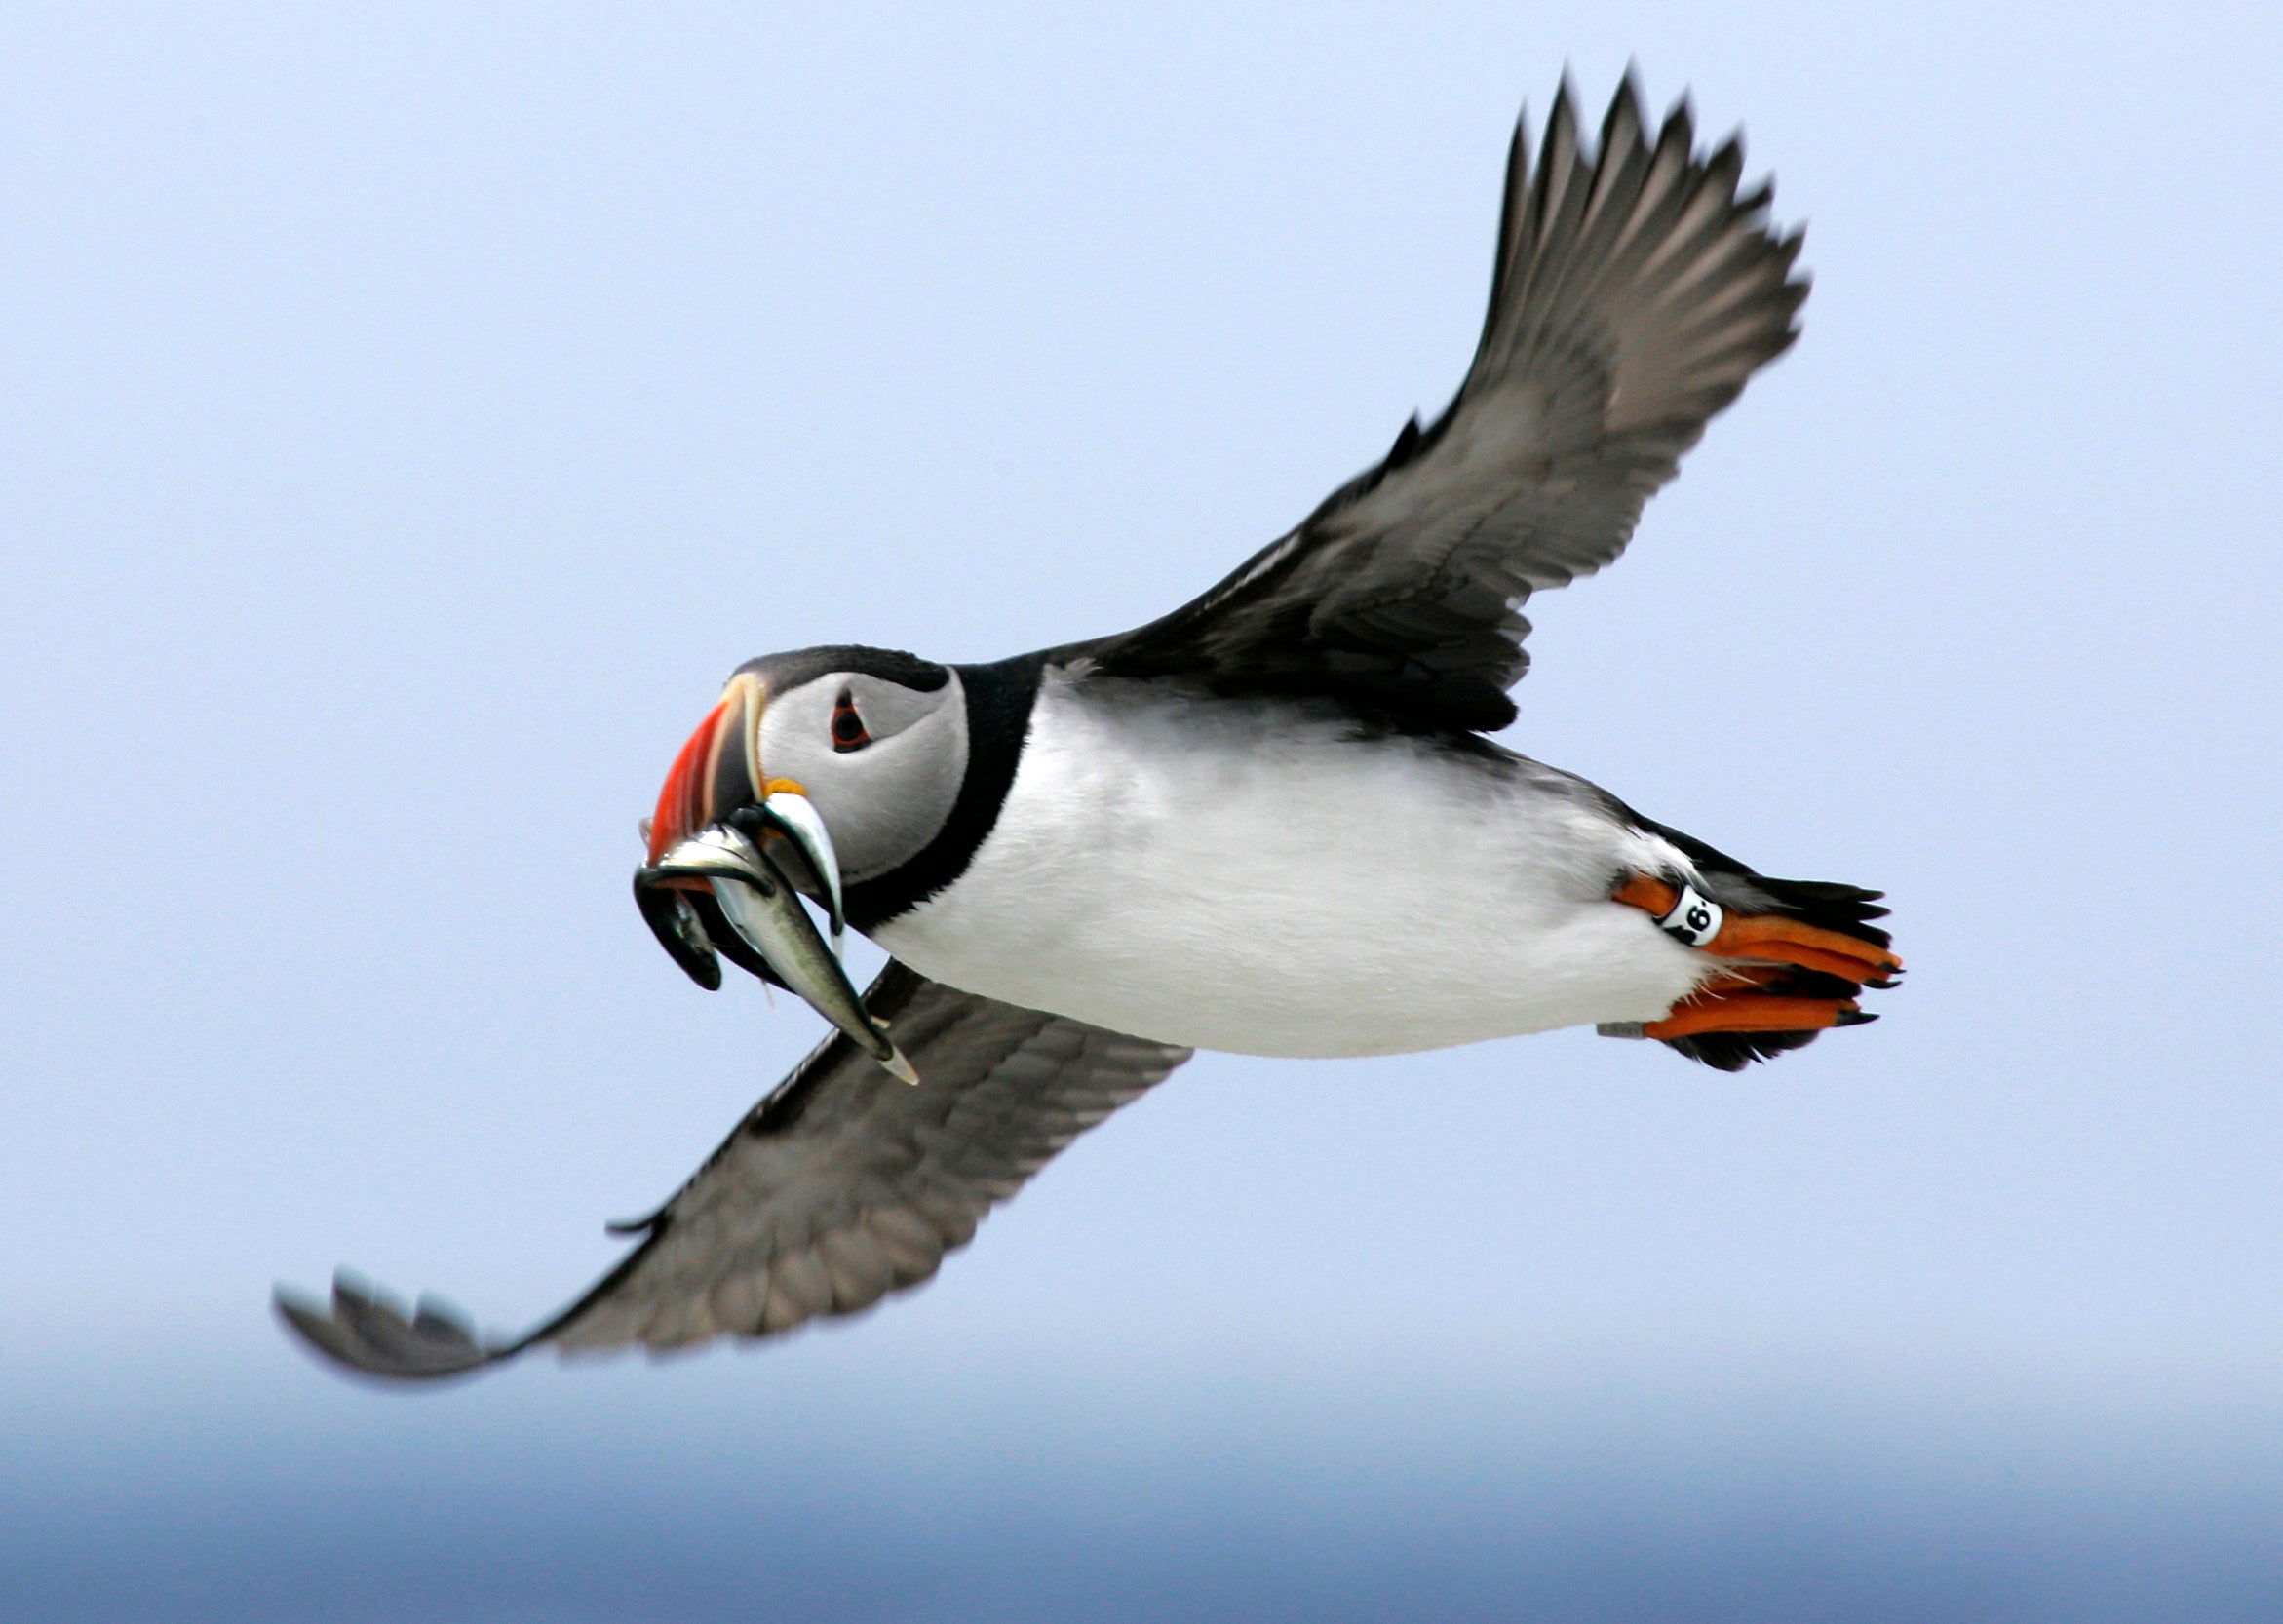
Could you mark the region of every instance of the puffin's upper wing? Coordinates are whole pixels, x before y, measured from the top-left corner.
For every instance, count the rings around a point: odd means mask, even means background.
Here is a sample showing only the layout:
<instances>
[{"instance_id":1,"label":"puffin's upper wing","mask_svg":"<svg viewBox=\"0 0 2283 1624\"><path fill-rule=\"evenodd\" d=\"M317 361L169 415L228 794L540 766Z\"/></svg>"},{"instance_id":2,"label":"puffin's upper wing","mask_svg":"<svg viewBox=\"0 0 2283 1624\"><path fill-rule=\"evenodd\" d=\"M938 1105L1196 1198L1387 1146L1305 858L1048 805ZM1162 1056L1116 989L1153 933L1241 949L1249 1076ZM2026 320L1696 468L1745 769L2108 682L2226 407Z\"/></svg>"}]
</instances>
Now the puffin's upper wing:
<instances>
[{"instance_id":1,"label":"puffin's upper wing","mask_svg":"<svg viewBox=\"0 0 2283 1624\"><path fill-rule=\"evenodd\" d=\"M1430 428L1408 424L1385 460L1335 492L1298 526L1191 604L1134 632L1058 652L1113 676L1191 677L1219 692L1328 693L1428 728L1498 728L1515 715L1505 691L1525 671L1523 599L1610 562L1628 543L1645 503L1755 371L1790 345L1807 284L1790 276L1801 240L1768 225L1769 185L1739 195L1742 150L1735 137L1707 159L1694 154L1691 116L1683 103L1650 139L1630 78L1610 105L1596 156L1582 149L1567 82L1556 99L1535 172L1522 126L1512 145L1490 307L1478 352L1458 394Z\"/></svg>"},{"instance_id":2,"label":"puffin's upper wing","mask_svg":"<svg viewBox=\"0 0 2283 1624\"><path fill-rule=\"evenodd\" d=\"M932 1276L945 1255L970 1240L979 1221L1073 1139L1161 1080L1190 1052L957 991L892 961L865 994L867 1007L893 1034L923 1079L915 1088L892 1078L843 1035L834 1034L757 1105L670 1202L629 1229L644 1236L638 1247L566 1310L512 1342L483 1342L451 1312L425 1299L414 1316L347 1278L336 1280L330 1306L281 1291L276 1303L285 1320L321 1353L364 1373L408 1379L460 1374L548 1341L565 1349L683 1346L723 1334L762 1337L817 1317L851 1314Z\"/></svg>"}]
</instances>

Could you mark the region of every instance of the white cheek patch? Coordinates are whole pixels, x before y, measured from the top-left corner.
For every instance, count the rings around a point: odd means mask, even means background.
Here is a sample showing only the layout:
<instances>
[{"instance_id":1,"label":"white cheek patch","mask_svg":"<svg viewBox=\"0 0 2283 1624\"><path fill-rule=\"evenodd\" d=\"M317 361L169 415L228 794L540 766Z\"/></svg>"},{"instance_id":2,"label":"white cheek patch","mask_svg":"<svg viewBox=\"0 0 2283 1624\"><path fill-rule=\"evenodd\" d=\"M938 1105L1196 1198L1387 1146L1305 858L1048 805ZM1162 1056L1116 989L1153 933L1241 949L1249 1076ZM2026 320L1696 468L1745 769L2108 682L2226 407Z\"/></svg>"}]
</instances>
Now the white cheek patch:
<instances>
[{"instance_id":1,"label":"white cheek patch","mask_svg":"<svg viewBox=\"0 0 2283 1624\"><path fill-rule=\"evenodd\" d=\"M1724 911L1721 906L1701 894L1691 885L1683 882L1674 908L1655 922L1668 934L1690 947L1705 948L1719 934L1724 922Z\"/></svg>"},{"instance_id":2,"label":"white cheek patch","mask_svg":"<svg viewBox=\"0 0 2283 1624\"><path fill-rule=\"evenodd\" d=\"M955 675L942 689L921 693L858 673L831 675L772 699L760 724L762 768L771 779L792 779L804 791L835 849L842 880L851 886L875 877L917 855L946 824L963 784L968 755L964 695ZM834 703L842 691L850 692L873 741L855 750L835 751L829 731Z\"/></svg>"},{"instance_id":3,"label":"white cheek patch","mask_svg":"<svg viewBox=\"0 0 2283 1624\"><path fill-rule=\"evenodd\" d=\"M842 680L872 741L883 742L938 714L949 696L948 687L924 692L863 674L852 674Z\"/></svg>"}]
</instances>

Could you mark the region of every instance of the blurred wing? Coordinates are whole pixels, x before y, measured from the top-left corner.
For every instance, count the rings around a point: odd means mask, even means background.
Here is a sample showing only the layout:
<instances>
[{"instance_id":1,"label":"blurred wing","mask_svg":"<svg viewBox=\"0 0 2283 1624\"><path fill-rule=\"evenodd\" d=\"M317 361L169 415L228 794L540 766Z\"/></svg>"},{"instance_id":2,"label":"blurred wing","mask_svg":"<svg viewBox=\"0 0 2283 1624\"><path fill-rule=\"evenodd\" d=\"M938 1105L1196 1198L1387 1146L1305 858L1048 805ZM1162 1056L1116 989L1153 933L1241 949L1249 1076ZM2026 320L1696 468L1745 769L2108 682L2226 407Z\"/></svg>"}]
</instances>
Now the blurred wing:
<instances>
[{"instance_id":1,"label":"blurred wing","mask_svg":"<svg viewBox=\"0 0 2283 1624\"><path fill-rule=\"evenodd\" d=\"M1707 159L1695 155L1691 114L1678 106L1651 141L1630 78L1613 98L1596 157L1582 149L1567 82L1556 99L1535 172L1523 126L1512 145L1490 307L1478 352L1457 396L1431 428L1408 425L1385 460L1336 492L1296 529L1192 603L1136 632L1061 651L1113 676L1191 677L1219 692L1327 693L1428 728L1493 729L1515 715L1505 692L1526 670L1524 599L1609 563L1628 544L1646 499L1676 474L1679 459L1758 369L1791 344L1807 285L1789 276L1802 239L1770 229L1768 185L1738 195L1743 150L1734 137Z\"/></svg>"},{"instance_id":2,"label":"blurred wing","mask_svg":"<svg viewBox=\"0 0 2283 1624\"><path fill-rule=\"evenodd\" d=\"M445 1306L425 1298L412 1316L350 1277L337 1278L329 1306L281 1291L276 1303L287 1323L317 1350L363 1373L411 1380L463 1373L549 1341L563 1349L676 1348L722 1335L770 1336L815 1318L852 1314L933 1276L946 1254L967 1243L986 1212L1009 1197L1072 1140L1171 1073L1191 1052L952 990L892 961L866 993L866 1006L889 1028L923 1079L916 1088L891 1078L846 1037L835 1033L762 1102L662 1210L627 1229L644 1236L638 1248L565 1311L513 1342L485 1343Z\"/></svg>"}]
</instances>

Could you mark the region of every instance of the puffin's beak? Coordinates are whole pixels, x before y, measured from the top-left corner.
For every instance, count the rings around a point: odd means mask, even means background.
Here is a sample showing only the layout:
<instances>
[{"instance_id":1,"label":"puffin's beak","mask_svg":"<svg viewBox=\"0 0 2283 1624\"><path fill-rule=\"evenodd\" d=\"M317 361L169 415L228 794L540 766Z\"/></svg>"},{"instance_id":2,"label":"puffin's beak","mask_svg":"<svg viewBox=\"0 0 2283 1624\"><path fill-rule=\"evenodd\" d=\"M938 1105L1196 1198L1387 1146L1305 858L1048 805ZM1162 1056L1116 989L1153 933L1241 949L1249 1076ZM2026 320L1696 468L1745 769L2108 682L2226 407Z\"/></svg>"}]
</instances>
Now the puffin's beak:
<instances>
[{"instance_id":1,"label":"puffin's beak","mask_svg":"<svg viewBox=\"0 0 2283 1624\"><path fill-rule=\"evenodd\" d=\"M845 932L841 872L827 826L798 782L764 777L759 749L760 725L767 699L759 677L750 672L733 676L721 698L679 752L663 788L646 834L648 868L658 870L670 851L708 829L722 825L739 830L793 881L794 887L827 907L834 953L840 951ZM704 891L704 884L684 881L681 888Z\"/></svg>"},{"instance_id":2,"label":"puffin's beak","mask_svg":"<svg viewBox=\"0 0 2283 1624\"><path fill-rule=\"evenodd\" d=\"M867 1012L837 959L844 932L840 870L828 829L798 783L765 778L759 757L759 732L766 697L758 676L740 672L675 759L646 832L646 863L634 876L637 903L660 943L692 979L711 991L721 984L716 951L748 971L793 990L905 1081L917 1081L906 1061ZM813 895L828 908L832 946L829 952L794 893Z\"/></svg>"},{"instance_id":3,"label":"puffin's beak","mask_svg":"<svg viewBox=\"0 0 2283 1624\"><path fill-rule=\"evenodd\" d=\"M758 734L765 700L757 675L741 673L731 678L721 698L680 750L665 782L649 829L647 851L648 864L654 868L669 850L742 806L759 802Z\"/></svg>"}]
</instances>

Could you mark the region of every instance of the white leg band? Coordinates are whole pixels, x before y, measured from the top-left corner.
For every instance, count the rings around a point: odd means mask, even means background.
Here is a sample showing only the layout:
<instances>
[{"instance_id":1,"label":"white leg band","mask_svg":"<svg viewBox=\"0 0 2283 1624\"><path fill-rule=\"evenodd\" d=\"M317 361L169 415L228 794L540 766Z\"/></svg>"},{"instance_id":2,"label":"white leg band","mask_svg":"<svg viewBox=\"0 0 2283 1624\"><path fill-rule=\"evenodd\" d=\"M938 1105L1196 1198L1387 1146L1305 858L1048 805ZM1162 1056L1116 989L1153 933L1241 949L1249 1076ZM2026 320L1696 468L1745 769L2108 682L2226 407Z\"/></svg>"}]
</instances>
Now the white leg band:
<instances>
[{"instance_id":1,"label":"white leg band","mask_svg":"<svg viewBox=\"0 0 2283 1624\"><path fill-rule=\"evenodd\" d=\"M1674 908L1656 922L1667 933L1687 946L1703 949L1717 937L1724 921L1724 911L1720 905L1705 897L1691 885L1683 882Z\"/></svg>"}]
</instances>

